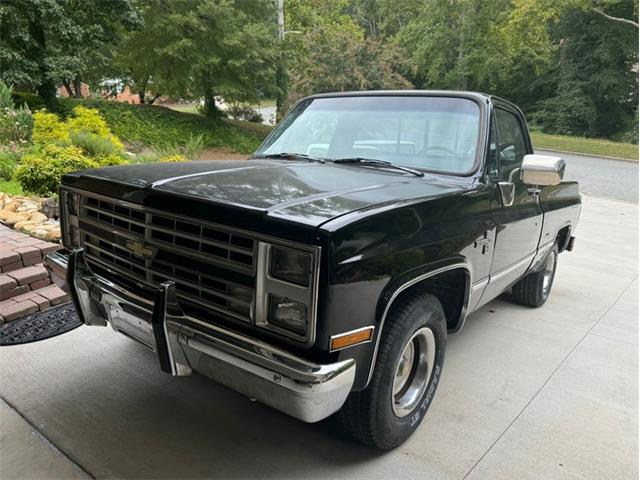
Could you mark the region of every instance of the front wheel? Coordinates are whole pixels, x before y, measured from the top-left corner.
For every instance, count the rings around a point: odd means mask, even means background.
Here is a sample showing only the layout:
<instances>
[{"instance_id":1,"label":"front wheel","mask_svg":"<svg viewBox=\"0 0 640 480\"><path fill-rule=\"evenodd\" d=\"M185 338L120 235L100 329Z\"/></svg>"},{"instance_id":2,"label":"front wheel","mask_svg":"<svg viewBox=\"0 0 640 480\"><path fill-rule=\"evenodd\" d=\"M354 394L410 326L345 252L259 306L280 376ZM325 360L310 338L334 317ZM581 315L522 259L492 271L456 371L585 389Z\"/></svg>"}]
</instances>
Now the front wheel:
<instances>
[{"instance_id":1,"label":"front wheel","mask_svg":"<svg viewBox=\"0 0 640 480\"><path fill-rule=\"evenodd\" d=\"M404 442L416 429L421 422L433 398L441 374L444 359L446 338L446 320L441 304L433 295L421 293L408 294L396 302L391 309L384 325L375 367L371 381L365 390L352 393L338 414L341 423L350 435L363 443L384 450L392 449Z\"/></svg>"},{"instance_id":2,"label":"front wheel","mask_svg":"<svg viewBox=\"0 0 640 480\"><path fill-rule=\"evenodd\" d=\"M512 296L516 302L526 306L535 307L540 307L547 301L554 281L558 257L558 249L556 244L549 253L541 270L530 273L515 284L512 288Z\"/></svg>"}]
</instances>

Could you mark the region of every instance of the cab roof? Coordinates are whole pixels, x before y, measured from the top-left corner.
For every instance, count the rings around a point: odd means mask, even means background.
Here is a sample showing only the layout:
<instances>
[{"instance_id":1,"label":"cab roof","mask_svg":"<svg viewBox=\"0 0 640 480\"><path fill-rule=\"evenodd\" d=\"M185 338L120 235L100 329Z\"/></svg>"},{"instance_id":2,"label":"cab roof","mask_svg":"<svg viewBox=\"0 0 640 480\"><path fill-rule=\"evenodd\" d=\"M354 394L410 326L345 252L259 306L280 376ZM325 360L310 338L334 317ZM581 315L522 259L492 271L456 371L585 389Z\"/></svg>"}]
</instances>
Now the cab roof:
<instances>
[{"instance_id":1,"label":"cab roof","mask_svg":"<svg viewBox=\"0 0 640 480\"><path fill-rule=\"evenodd\" d=\"M366 91L356 91L334 92L323 93L307 96L301 100L321 98L350 97L359 96L431 96L461 98L470 99L480 103L489 103L493 100L497 100L502 103L507 104L519 111L519 107L513 103L497 96L480 92L470 91L444 90L370 90Z\"/></svg>"}]
</instances>

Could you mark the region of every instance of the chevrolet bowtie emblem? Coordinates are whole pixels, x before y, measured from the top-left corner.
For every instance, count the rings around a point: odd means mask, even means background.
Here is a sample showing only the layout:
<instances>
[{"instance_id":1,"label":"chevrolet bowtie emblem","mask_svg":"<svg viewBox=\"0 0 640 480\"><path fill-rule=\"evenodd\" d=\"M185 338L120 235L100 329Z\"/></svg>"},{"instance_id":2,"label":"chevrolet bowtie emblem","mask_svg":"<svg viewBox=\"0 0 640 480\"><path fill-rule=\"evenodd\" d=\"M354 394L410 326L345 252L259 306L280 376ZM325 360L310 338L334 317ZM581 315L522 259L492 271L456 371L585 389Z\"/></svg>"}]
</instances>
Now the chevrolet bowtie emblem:
<instances>
[{"instance_id":1,"label":"chevrolet bowtie emblem","mask_svg":"<svg viewBox=\"0 0 640 480\"><path fill-rule=\"evenodd\" d=\"M126 248L135 255L142 258L149 259L154 257L156 252L155 249L141 242L129 241L126 242Z\"/></svg>"}]
</instances>

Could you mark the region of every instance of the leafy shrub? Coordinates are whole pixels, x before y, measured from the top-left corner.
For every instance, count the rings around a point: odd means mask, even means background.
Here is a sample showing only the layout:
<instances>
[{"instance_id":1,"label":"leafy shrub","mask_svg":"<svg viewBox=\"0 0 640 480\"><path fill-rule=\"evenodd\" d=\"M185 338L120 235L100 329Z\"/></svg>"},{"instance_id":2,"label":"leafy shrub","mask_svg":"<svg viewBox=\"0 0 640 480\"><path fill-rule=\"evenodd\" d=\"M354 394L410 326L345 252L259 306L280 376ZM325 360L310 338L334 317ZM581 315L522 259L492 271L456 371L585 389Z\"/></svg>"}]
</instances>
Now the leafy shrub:
<instances>
[{"instance_id":1,"label":"leafy shrub","mask_svg":"<svg viewBox=\"0 0 640 480\"><path fill-rule=\"evenodd\" d=\"M26 105L16 109L13 99L12 92L12 88L0 81L0 145L5 145L10 142L17 143L28 143L31 138L33 126L33 121L31 112Z\"/></svg>"},{"instance_id":2,"label":"leafy shrub","mask_svg":"<svg viewBox=\"0 0 640 480\"><path fill-rule=\"evenodd\" d=\"M45 145L50 143L65 144L69 143L80 148L85 155L95 158L101 164L117 164L124 163L126 159L122 156L123 144L119 139L112 135L108 126L97 110L86 108L80 105L73 108L73 114L64 122L55 114L44 111L36 112L33 139L35 143ZM102 161L103 157L107 159Z\"/></svg>"},{"instance_id":3,"label":"leafy shrub","mask_svg":"<svg viewBox=\"0 0 640 480\"><path fill-rule=\"evenodd\" d=\"M179 155L173 155L162 157L158 160L161 162L180 162L187 161L187 159L185 156L181 155L177 154Z\"/></svg>"},{"instance_id":4,"label":"leafy shrub","mask_svg":"<svg viewBox=\"0 0 640 480\"><path fill-rule=\"evenodd\" d=\"M26 143L31 141L34 123L34 121L32 113L29 109L26 104L22 107L15 110L15 117L17 136L19 140L24 140Z\"/></svg>"},{"instance_id":5,"label":"leafy shrub","mask_svg":"<svg viewBox=\"0 0 640 480\"><path fill-rule=\"evenodd\" d=\"M197 158L204 149L204 137L202 134L198 135L192 135L190 134L188 139L184 148L184 154L187 158L192 160Z\"/></svg>"},{"instance_id":6,"label":"leafy shrub","mask_svg":"<svg viewBox=\"0 0 640 480\"><path fill-rule=\"evenodd\" d=\"M15 171L17 163L20 157L17 153L13 153L8 151L0 151L0 180L4 180L6 181L11 180Z\"/></svg>"},{"instance_id":7,"label":"leafy shrub","mask_svg":"<svg viewBox=\"0 0 640 480\"><path fill-rule=\"evenodd\" d=\"M47 112L43 110L34 113L33 117L34 121L33 133L32 138L34 143L44 144L53 143L68 142L70 139L68 127L59 118L56 114Z\"/></svg>"},{"instance_id":8,"label":"leafy shrub","mask_svg":"<svg viewBox=\"0 0 640 480\"><path fill-rule=\"evenodd\" d=\"M623 142L634 144L638 144L639 136L638 138L639 132L639 122L638 109L636 109L633 120L627 130L620 136L619 140Z\"/></svg>"},{"instance_id":9,"label":"leafy shrub","mask_svg":"<svg viewBox=\"0 0 640 480\"><path fill-rule=\"evenodd\" d=\"M197 159L204 148L204 140L203 135L190 135L185 145L163 145L153 149L159 158L178 156L183 157L186 159L191 160Z\"/></svg>"},{"instance_id":10,"label":"leafy shrub","mask_svg":"<svg viewBox=\"0 0 640 480\"><path fill-rule=\"evenodd\" d=\"M12 87L7 86L5 83L0 81L0 110L13 109L15 106L12 95L13 95L13 91Z\"/></svg>"},{"instance_id":11,"label":"leafy shrub","mask_svg":"<svg viewBox=\"0 0 640 480\"><path fill-rule=\"evenodd\" d=\"M94 159L98 164L100 166L109 166L120 165L128 163L128 159L120 154L118 153L113 153L108 155L100 157Z\"/></svg>"},{"instance_id":12,"label":"leafy shrub","mask_svg":"<svg viewBox=\"0 0 640 480\"><path fill-rule=\"evenodd\" d=\"M257 123L262 123L264 119L259 112L248 105L237 103L232 103L229 108L228 113L233 119L247 121Z\"/></svg>"},{"instance_id":13,"label":"leafy shrub","mask_svg":"<svg viewBox=\"0 0 640 480\"><path fill-rule=\"evenodd\" d=\"M97 162L85 156L80 148L75 146L64 146L53 144L48 144L40 148L35 148L30 152L24 155L15 173L16 179L27 194L46 195L54 194L59 188L62 176L71 172L100 166Z\"/></svg>"},{"instance_id":14,"label":"leafy shrub","mask_svg":"<svg viewBox=\"0 0 640 480\"><path fill-rule=\"evenodd\" d=\"M30 110L34 112L43 109L47 108L45 103L42 98L35 94L24 92L13 92L12 97L15 105L27 105Z\"/></svg>"},{"instance_id":15,"label":"leafy shrub","mask_svg":"<svg viewBox=\"0 0 640 480\"><path fill-rule=\"evenodd\" d=\"M73 116L68 119L66 123L69 130L74 132L94 135L100 138L107 139L112 143L114 150L122 150L123 146L122 142L111 134L110 128L97 110L79 105L73 109Z\"/></svg>"},{"instance_id":16,"label":"leafy shrub","mask_svg":"<svg viewBox=\"0 0 640 480\"><path fill-rule=\"evenodd\" d=\"M72 130L69 132L71 143L74 145L79 147L88 155L92 157L103 157L115 154L119 152L115 147L111 136L103 137L96 134L85 131L78 131Z\"/></svg>"},{"instance_id":17,"label":"leafy shrub","mask_svg":"<svg viewBox=\"0 0 640 480\"><path fill-rule=\"evenodd\" d=\"M145 151L136 155L135 160L136 163L149 163L158 162L160 159L160 157L156 150L149 151Z\"/></svg>"}]
</instances>

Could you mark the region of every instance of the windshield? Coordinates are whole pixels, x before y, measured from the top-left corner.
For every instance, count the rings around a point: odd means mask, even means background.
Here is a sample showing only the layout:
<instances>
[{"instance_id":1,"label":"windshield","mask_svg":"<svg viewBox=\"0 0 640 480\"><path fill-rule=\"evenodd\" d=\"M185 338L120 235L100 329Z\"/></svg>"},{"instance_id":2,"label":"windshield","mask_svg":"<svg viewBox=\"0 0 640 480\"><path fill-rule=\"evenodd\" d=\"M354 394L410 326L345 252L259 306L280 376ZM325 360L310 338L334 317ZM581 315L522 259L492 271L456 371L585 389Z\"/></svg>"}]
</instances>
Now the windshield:
<instances>
[{"instance_id":1,"label":"windshield","mask_svg":"<svg viewBox=\"0 0 640 480\"><path fill-rule=\"evenodd\" d=\"M360 158L386 161L398 165L421 169L459 173L469 172L474 164L478 142L480 115L479 106L473 101L460 98L405 96L355 96L311 99L299 104L281 123L257 151L256 156L284 153L301 154L323 159Z\"/></svg>"}]
</instances>

